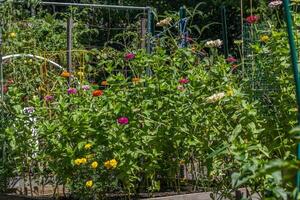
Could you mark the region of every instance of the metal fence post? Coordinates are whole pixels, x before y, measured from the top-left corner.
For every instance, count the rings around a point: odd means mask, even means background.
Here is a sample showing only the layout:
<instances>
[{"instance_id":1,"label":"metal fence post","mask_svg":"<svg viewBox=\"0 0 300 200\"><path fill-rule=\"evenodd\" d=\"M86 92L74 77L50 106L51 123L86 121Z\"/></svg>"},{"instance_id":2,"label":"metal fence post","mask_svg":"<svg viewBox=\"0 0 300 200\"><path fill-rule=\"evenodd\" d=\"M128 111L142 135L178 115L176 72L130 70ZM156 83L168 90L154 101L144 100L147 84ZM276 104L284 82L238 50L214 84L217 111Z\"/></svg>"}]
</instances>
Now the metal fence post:
<instances>
[{"instance_id":1,"label":"metal fence post","mask_svg":"<svg viewBox=\"0 0 300 200\"><path fill-rule=\"evenodd\" d=\"M187 29L186 25L187 27L186 14L186 9L183 5L182 7L181 5L179 13L180 17L179 29L180 33L181 41L180 48L183 48L187 46Z\"/></svg>"},{"instance_id":2,"label":"metal fence post","mask_svg":"<svg viewBox=\"0 0 300 200\"><path fill-rule=\"evenodd\" d=\"M147 42L147 53L150 54L152 53L152 37L154 34L154 15L151 7L148 7L147 10L148 19L147 22L147 31L148 35ZM148 76L152 76L153 73L150 67L147 67L146 69L146 73Z\"/></svg>"},{"instance_id":3,"label":"metal fence post","mask_svg":"<svg viewBox=\"0 0 300 200\"><path fill-rule=\"evenodd\" d=\"M72 35L73 21L72 17L70 17L67 22L67 60L68 72L71 73L72 73ZM71 75L69 78L69 84L70 86L71 79Z\"/></svg>"},{"instance_id":4,"label":"metal fence post","mask_svg":"<svg viewBox=\"0 0 300 200\"><path fill-rule=\"evenodd\" d=\"M300 80L298 64L298 59L297 50L294 38L293 31L292 18L290 9L289 0L285 0L283 1L284 5L285 18L287 25L287 29L289 42L291 58L294 76L296 87L296 97L298 109L298 125L300 125ZM295 179L297 191L296 198L297 200L300 189L300 172L298 169L296 175L296 181ZM296 154L297 156L297 160L300 160L300 145L298 142L297 144L297 150Z\"/></svg>"},{"instance_id":5,"label":"metal fence post","mask_svg":"<svg viewBox=\"0 0 300 200\"><path fill-rule=\"evenodd\" d=\"M227 21L226 11L226 7L223 5L221 7L221 11L222 27L222 32L224 48L224 53L226 59L229 55L228 38Z\"/></svg>"}]
</instances>

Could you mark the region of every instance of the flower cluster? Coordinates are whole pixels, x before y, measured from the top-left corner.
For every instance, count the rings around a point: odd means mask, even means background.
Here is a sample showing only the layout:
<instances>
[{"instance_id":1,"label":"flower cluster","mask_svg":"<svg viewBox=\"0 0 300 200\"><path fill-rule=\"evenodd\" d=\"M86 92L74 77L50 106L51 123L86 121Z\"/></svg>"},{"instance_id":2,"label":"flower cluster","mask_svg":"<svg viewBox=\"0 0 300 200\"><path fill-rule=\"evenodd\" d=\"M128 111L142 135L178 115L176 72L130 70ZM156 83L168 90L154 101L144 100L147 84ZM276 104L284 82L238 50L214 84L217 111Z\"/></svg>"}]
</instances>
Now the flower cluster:
<instances>
[{"instance_id":1,"label":"flower cluster","mask_svg":"<svg viewBox=\"0 0 300 200\"><path fill-rule=\"evenodd\" d=\"M209 103L214 103L220 100L225 97L225 93L224 92L220 92L220 93L215 94L207 98L206 101Z\"/></svg>"},{"instance_id":2,"label":"flower cluster","mask_svg":"<svg viewBox=\"0 0 300 200\"><path fill-rule=\"evenodd\" d=\"M259 16L253 15L251 15L247 17L246 20L247 23L252 24L257 23L259 19Z\"/></svg>"},{"instance_id":3,"label":"flower cluster","mask_svg":"<svg viewBox=\"0 0 300 200\"><path fill-rule=\"evenodd\" d=\"M69 72L65 71L63 71L60 76L65 78L69 78L71 75Z\"/></svg>"},{"instance_id":4,"label":"flower cluster","mask_svg":"<svg viewBox=\"0 0 300 200\"><path fill-rule=\"evenodd\" d=\"M72 94L76 94L77 93L77 89L75 88L69 88L67 91L67 92L69 95Z\"/></svg>"},{"instance_id":5,"label":"flower cluster","mask_svg":"<svg viewBox=\"0 0 300 200\"><path fill-rule=\"evenodd\" d=\"M25 107L23 110L24 114L31 114L35 111L34 107Z\"/></svg>"},{"instance_id":6,"label":"flower cluster","mask_svg":"<svg viewBox=\"0 0 300 200\"><path fill-rule=\"evenodd\" d=\"M223 42L222 40L218 39L216 40L207 41L205 44L205 47L214 48L218 48L222 46Z\"/></svg>"},{"instance_id":7,"label":"flower cluster","mask_svg":"<svg viewBox=\"0 0 300 200\"><path fill-rule=\"evenodd\" d=\"M273 9L278 7L282 5L283 2L280 0L273 0L268 4L269 8L272 8Z\"/></svg>"},{"instance_id":8,"label":"flower cluster","mask_svg":"<svg viewBox=\"0 0 300 200\"><path fill-rule=\"evenodd\" d=\"M164 27L170 25L170 24L172 20L172 18L168 17L158 22L156 25L160 27Z\"/></svg>"},{"instance_id":9,"label":"flower cluster","mask_svg":"<svg viewBox=\"0 0 300 200\"><path fill-rule=\"evenodd\" d=\"M50 95L46 95L44 98L45 101L48 102L54 100L54 97Z\"/></svg>"},{"instance_id":10,"label":"flower cluster","mask_svg":"<svg viewBox=\"0 0 300 200\"><path fill-rule=\"evenodd\" d=\"M124 57L124 58L126 61L133 60L135 58L135 54L133 53L126 53Z\"/></svg>"},{"instance_id":11,"label":"flower cluster","mask_svg":"<svg viewBox=\"0 0 300 200\"><path fill-rule=\"evenodd\" d=\"M97 90L93 91L92 95L95 97L98 97L103 95L103 91L101 90Z\"/></svg>"},{"instance_id":12,"label":"flower cluster","mask_svg":"<svg viewBox=\"0 0 300 200\"><path fill-rule=\"evenodd\" d=\"M87 150L91 148L92 146L92 144L88 143L86 144L85 144L84 148Z\"/></svg>"},{"instance_id":13,"label":"flower cluster","mask_svg":"<svg viewBox=\"0 0 300 200\"><path fill-rule=\"evenodd\" d=\"M94 181L90 180L86 182L86 187L91 188L93 186L93 182Z\"/></svg>"},{"instance_id":14,"label":"flower cluster","mask_svg":"<svg viewBox=\"0 0 300 200\"><path fill-rule=\"evenodd\" d=\"M78 165L85 164L87 163L87 159L85 158L79 158L75 160L74 163L74 164L80 166Z\"/></svg>"},{"instance_id":15,"label":"flower cluster","mask_svg":"<svg viewBox=\"0 0 300 200\"><path fill-rule=\"evenodd\" d=\"M229 63L233 63L237 62L237 59L235 57L231 56L230 56L225 60Z\"/></svg>"},{"instance_id":16,"label":"flower cluster","mask_svg":"<svg viewBox=\"0 0 300 200\"><path fill-rule=\"evenodd\" d=\"M119 119L117 120L119 124L124 125L128 124L129 123L129 119L126 117L119 117L121 118L117 118Z\"/></svg>"},{"instance_id":17,"label":"flower cluster","mask_svg":"<svg viewBox=\"0 0 300 200\"><path fill-rule=\"evenodd\" d=\"M115 169L116 168L118 163L116 159L111 159L113 160L109 160L104 163L104 167L108 169Z\"/></svg>"}]
</instances>

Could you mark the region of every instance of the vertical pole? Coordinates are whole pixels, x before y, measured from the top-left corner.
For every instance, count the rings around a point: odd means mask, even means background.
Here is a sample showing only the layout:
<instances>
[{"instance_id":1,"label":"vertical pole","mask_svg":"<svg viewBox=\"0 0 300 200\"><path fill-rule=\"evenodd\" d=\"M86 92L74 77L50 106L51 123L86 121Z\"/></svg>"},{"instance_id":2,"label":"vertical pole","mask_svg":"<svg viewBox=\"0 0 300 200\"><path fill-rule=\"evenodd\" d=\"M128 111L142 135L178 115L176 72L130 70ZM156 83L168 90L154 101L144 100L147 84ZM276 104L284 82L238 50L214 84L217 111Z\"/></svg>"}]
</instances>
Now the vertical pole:
<instances>
[{"instance_id":1,"label":"vertical pole","mask_svg":"<svg viewBox=\"0 0 300 200\"><path fill-rule=\"evenodd\" d=\"M223 4L221 7L221 11L222 27L222 32L224 48L224 52L225 58L228 58L229 54L228 41L228 36L227 23L226 8Z\"/></svg>"},{"instance_id":2,"label":"vertical pole","mask_svg":"<svg viewBox=\"0 0 300 200\"><path fill-rule=\"evenodd\" d=\"M73 21L72 17L70 17L67 22L67 62L68 72L71 73L72 73L72 35ZM69 78L69 84L70 86L71 79L71 75Z\"/></svg>"},{"instance_id":3,"label":"vertical pole","mask_svg":"<svg viewBox=\"0 0 300 200\"><path fill-rule=\"evenodd\" d=\"M141 20L141 48L144 49L146 48L146 32L147 34L146 25L146 19L143 17Z\"/></svg>"},{"instance_id":4,"label":"vertical pole","mask_svg":"<svg viewBox=\"0 0 300 200\"><path fill-rule=\"evenodd\" d=\"M151 42L151 38L154 34L154 15L152 10L151 7L148 7L147 10L148 19L147 22L147 31L148 35L147 46L147 53L151 53L152 49Z\"/></svg>"},{"instance_id":5,"label":"vertical pole","mask_svg":"<svg viewBox=\"0 0 300 200\"><path fill-rule=\"evenodd\" d=\"M187 43L186 26L186 10L184 6L181 6L180 9L179 13L180 17L179 29L180 33L181 41L180 48L182 48L186 47Z\"/></svg>"},{"instance_id":6,"label":"vertical pole","mask_svg":"<svg viewBox=\"0 0 300 200\"><path fill-rule=\"evenodd\" d=\"M147 11L148 18L147 23L147 31L148 35L147 42L147 53L150 54L152 53L152 45L151 43L152 37L154 34L154 15L152 10L150 6L149 8L148 6ZM147 67L146 69L146 73L148 76L152 76L152 72L151 68Z\"/></svg>"},{"instance_id":7,"label":"vertical pole","mask_svg":"<svg viewBox=\"0 0 300 200\"><path fill-rule=\"evenodd\" d=\"M293 33L292 17L289 5L289 0L285 0L283 1L284 5L285 18L287 25L288 36L291 56L292 65L293 69L295 82L296 86L296 97L298 109L298 125L300 125L300 84L298 64L298 59L296 46ZM296 178L296 182L297 194L296 199L298 198L298 194L300 190L300 171L298 170L297 169ZM297 156L297 160L300 160L300 145L298 142L297 144L297 150L296 154Z\"/></svg>"},{"instance_id":8,"label":"vertical pole","mask_svg":"<svg viewBox=\"0 0 300 200\"><path fill-rule=\"evenodd\" d=\"M4 74L3 70L2 55L2 24L0 21L0 72L1 90L1 104L5 103L4 102ZM2 165L4 170L5 170L6 154L6 139L5 134L3 139L2 154ZM7 182L5 174L4 177L4 181L3 179L4 186L3 191L5 191L7 187ZM1 126L3 126L4 116L2 111L1 114L1 118L0 120ZM0 128L5 128L3 127Z\"/></svg>"}]
</instances>

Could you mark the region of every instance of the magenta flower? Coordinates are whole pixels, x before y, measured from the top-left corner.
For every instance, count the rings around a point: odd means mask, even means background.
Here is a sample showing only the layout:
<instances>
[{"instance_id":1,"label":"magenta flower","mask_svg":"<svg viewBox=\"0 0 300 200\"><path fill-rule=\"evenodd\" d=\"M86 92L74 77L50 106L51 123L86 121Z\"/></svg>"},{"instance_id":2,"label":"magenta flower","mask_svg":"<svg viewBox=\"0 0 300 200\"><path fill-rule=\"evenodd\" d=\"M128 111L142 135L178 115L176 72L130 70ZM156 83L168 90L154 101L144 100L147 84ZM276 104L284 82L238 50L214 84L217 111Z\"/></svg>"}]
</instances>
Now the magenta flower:
<instances>
[{"instance_id":1,"label":"magenta flower","mask_svg":"<svg viewBox=\"0 0 300 200\"><path fill-rule=\"evenodd\" d=\"M77 92L76 88L70 88L67 90L68 94L76 94Z\"/></svg>"},{"instance_id":2,"label":"magenta flower","mask_svg":"<svg viewBox=\"0 0 300 200\"><path fill-rule=\"evenodd\" d=\"M255 15L251 15L247 17L246 20L249 24L253 24L257 22L258 22L259 18L260 17Z\"/></svg>"},{"instance_id":3,"label":"magenta flower","mask_svg":"<svg viewBox=\"0 0 300 200\"><path fill-rule=\"evenodd\" d=\"M225 60L229 63L232 63L237 62L237 59L232 56L230 56Z\"/></svg>"},{"instance_id":4,"label":"magenta flower","mask_svg":"<svg viewBox=\"0 0 300 200\"><path fill-rule=\"evenodd\" d=\"M90 90L90 86L88 85L83 85L82 88L84 91Z\"/></svg>"},{"instance_id":5,"label":"magenta flower","mask_svg":"<svg viewBox=\"0 0 300 200\"><path fill-rule=\"evenodd\" d=\"M126 61L127 61L131 60L135 58L135 54L133 53L126 53L124 57Z\"/></svg>"},{"instance_id":6,"label":"magenta flower","mask_svg":"<svg viewBox=\"0 0 300 200\"><path fill-rule=\"evenodd\" d=\"M54 97L50 95L46 95L44 98L44 100L48 102L53 100L54 98Z\"/></svg>"},{"instance_id":7,"label":"magenta flower","mask_svg":"<svg viewBox=\"0 0 300 200\"><path fill-rule=\"evenodd\" d=\"M179 83L182 84L186 84L190 81L186 78L183 78L179 80Z\"/></svg>"},{"instance_id":8,"label":"magenta flower","mask_svg":"<svg viewBox=\"0 0 300 200\"><path fill-rule=\"evenodd\" d=\"M119 117L121 118L117 118L119 119L117 120L119 124L124 125L129 123L129 121L127 117Z\"/></svg>"}]
</instances>

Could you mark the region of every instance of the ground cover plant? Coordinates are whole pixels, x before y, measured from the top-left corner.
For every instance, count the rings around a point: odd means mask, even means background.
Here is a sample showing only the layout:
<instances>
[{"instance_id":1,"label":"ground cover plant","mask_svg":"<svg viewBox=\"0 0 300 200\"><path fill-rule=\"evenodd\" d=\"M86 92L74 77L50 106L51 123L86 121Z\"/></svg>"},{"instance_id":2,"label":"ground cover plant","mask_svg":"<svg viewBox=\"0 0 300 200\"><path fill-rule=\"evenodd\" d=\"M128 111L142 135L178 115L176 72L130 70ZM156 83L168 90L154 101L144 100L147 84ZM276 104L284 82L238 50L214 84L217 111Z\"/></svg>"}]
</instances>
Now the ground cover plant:
<instances>
[{"instance_id":1,"label":"ground cover plant","mask_svg":"<svg viewBox=\"0 0 300 200\"><path fill-rule=\"evenodd\" d=\"M4 188L12 177L21 176L30 183L42 177L55 177L54 186L64 185L74 199L105 199L107 194L116 193L126 194L128 198L140 192L146 192L150 195L156 192L172 190L178 192L191 185L193 191L211 191L233 200L232 192L242 187L247 187L250 193L257 193L263 199L286 199L294 193L293 176L299 165L295 158L295 139L298 129L291 130L296 126L297 112L295 96L295 90L284 21L277 18L282 5L270 2L269 8L255 10L256 13L245 17L244 21L249 27L251 41L247 43L238 38L234 41L236 52L226 59L221 53L222 40L194 42L186 48L178 48L175 35L166 35L156 42L151 55L143 49L138 49L138 35L131 36L130 42L121 50L107 46L101 49L86 50L81 42L85 33L91 29L83 30L84 24L78 19L74 28L74 47L78 50L73 53L74 71L70 72L50 66L47 62L26 58L4 61L5 83L3 91L5 95L1 107L2 118L1 133L2 152L0 180ZM41 11L40 15L13 23L21 14L15 11L13 5L8 3L1 6L1 13L8 13L4 21L4 44L2 50L6 54L17 53L35 53L60 63L66 63L64 52L66 40L64 23L67 16L52 16ZM299 22L298 13L293 13L296 26ZM241 51L242 45L250 50L247 55ZM297 7L297 2L292 6Z\"/></svg>"}]
</instances>

